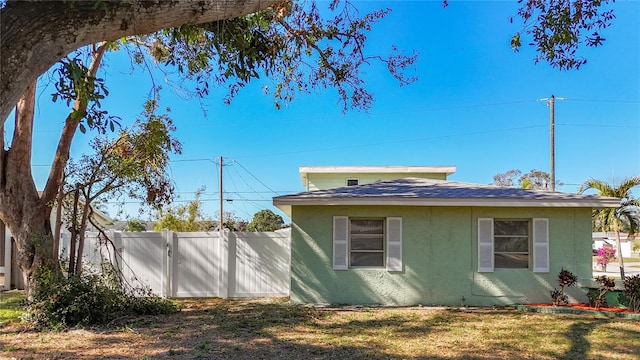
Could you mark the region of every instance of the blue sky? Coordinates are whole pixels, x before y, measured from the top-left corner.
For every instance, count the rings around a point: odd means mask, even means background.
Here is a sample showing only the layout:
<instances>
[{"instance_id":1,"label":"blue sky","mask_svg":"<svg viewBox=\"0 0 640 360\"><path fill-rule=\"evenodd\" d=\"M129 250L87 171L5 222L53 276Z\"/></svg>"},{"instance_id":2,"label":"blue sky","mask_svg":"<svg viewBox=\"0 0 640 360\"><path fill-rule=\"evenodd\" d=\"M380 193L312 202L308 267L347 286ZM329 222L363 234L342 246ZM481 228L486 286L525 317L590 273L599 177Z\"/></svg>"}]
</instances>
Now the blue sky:
<instances>
[{"instance_id":1,"label":"blue sky","mask_svg":"<svg viewBox=\"0 0 640 360\"><path fill-rule=\"evenodd\" d=\"M355 2L362 11L390 5L393 11L375 27L369 37L369 54L385 53L394 45L406 51L416 50L420 55L415 67L419 81L401 88L379 63L365 69L369 89L375 94L376 101L369 113L351 111L343 115L334 90L319 91L310 95L301 95L284 109L275 111L272 98L262 94L262 87L271 83L261 78L242 91L229 106L223 104L224 89L216 90L201 102L181 99L165 85L161 106L170 108L184 152L172 158L171 170L180 201L191 200L196 189L207 186L203 197L206 213L213 218L218 210L217 158L224 156L224 185L225 209L248 221L260 209L271 208L271 197L304 190L298 174L298 166L341 165L455 165L458 171L449 180L486 184L491 183L493 175L512 169L527 171L532 169L549 170L549 109L542 99L554 95L568 100L556 101L556 179L564 183L560 191L575 192L579 184L590 177L612 181L640 173L640 2L620 1L613 6L617 17L613 26L603 31L604 46L594 49L580 49L589 62L578 71L559 71L543 63L533 64L534 52L526 39L520 53L514 53L509 46L511 36L522 28L520 21L508 22L517 12L517 2L453 1L443 10L440 1ZM113 53L107 56L108 66L101 72L111 93L104 106L111 114L121 116L126 124L138 114L151 86L148 75L140 71L131 71L125 54ZM43 85L39 91L33 162L37 186L43 187L64 117L68 110L50 103L50 90ZM72 157L88 151L88 142L94 134L89 133L76 136ZM137 217L135 204L127 204L126 213Z\"/></svg>"}]
</instances>

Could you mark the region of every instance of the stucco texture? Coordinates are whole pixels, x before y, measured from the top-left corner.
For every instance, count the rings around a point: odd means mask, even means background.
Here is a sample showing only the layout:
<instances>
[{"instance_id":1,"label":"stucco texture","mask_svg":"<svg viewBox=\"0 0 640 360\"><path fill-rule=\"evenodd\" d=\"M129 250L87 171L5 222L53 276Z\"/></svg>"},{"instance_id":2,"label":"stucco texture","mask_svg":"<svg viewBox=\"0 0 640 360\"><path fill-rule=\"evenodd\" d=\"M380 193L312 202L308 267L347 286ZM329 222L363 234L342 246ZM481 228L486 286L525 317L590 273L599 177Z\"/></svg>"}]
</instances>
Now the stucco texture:
<instances>
[{"instance_id":1,"label":"stucco texture","mask_svg":"<svg viewBox=\"0 0 640 360\"><path fill-rule=\"evenodd\" d=\"M591 208L495 208L473 207L363 206L294 206L292 210L292 262L291 299L295 303L362 304L398 305L461 305L464 296L464 305L499 305L550 302L550 291L556 286L557 275L563 267L573 272L583 282L591 279ZM535 273L530 269L496 269L491 273L478 273L477 268L477 219L487 217L506 219L549 218L549 273ZM332 216L367 217L402 217L403 272L389 272L383 268L332 270ZM568 290L571 301L587 301L585 291L579 288Z\"/></svg>"}]
</instances>

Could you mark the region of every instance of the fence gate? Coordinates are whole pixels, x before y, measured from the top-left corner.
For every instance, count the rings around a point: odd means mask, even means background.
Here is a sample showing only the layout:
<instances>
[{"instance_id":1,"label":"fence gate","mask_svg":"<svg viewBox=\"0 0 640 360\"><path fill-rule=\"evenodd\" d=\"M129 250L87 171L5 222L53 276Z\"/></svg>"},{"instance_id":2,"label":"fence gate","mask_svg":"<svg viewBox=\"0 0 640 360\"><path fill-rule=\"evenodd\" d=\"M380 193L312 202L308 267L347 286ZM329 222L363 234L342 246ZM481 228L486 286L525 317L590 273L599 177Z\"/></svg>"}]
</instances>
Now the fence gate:
<instances>
[{"instance_id":1,"label":"fence gate","mask_svg":"<svg viewBox=\"0 0 640 360\"><path fill-rule=\"evenodd\" d=\"M97 233L87 233L83 255L85 264L99 265L102 259L106 259L119 268L125 281L134 287L142 285L151 289L152 294L169 297L278 297L288 296L290 288L290 229L274 232L251 233L247 232L225 232L222 236L217 232L110 232L111 243L100 244ZM62 238L62 256L68 256L68 238ZM119 253L116 257L114 248Z\"/></svg>"},{"instance_id":2,"label":"fence gate","mask_svg":"<svg viewBox=\"0 0 640 360\"><path fill-rule=\"evenodd\" d=\"M170 232L170 247L169 260L170 266L169 271L171 286L170 297L225 297L220 290L221 283L220 279L223 275L224 251L219 234L215 232L207 233L202 232L188 233L176 233Z\"/></svg>"}]
</instances>

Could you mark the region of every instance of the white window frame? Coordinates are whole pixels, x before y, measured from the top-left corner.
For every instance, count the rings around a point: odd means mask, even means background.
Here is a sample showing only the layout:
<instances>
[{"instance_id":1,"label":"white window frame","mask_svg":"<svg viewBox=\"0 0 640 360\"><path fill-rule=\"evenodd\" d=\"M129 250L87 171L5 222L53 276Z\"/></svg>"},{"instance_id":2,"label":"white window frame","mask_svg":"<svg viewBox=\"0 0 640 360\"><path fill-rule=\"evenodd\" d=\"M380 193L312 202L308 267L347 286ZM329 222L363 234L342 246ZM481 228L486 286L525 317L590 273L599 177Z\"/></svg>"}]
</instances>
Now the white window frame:
<instances>
[{"instance_id":1,"label":"white window frame","mask_svg":"<svg viewBox=\"0 0 640 360\"><path fill-rule=\"evenodd\" d=\"M494 243L497 238L526 238L527 244L527 252L521 251L506 251L500 252L496 250L494 244L494 266L498 269L507 269L512 270L527 269L531 269L532 243L532 224L531 219L507 218L498 218L494 219ZM496 227L495 222L501 222L505 222L510 221L527 222L527 235L515 235L511 234L503 235L499 235L495 234ZM525 255L526 253L527 259L527 267L498 267L495 260L495 256L498 254L514 254Z\"/></svg>"},{"instance_id":2,"label":"white window frame","mask_svg":"<svg viewBox=\"0 0 640 360\"><path fill-rule=\"evenodd\" d=\"M498 268L501 270L507 271L511 270L520 271L526 269L535 273L545 273L549 272L549 218L500 218L499 220L517 220L529 220L529 225L528 246L529 250L528 257L528 268ZM478 272L494 272L495 268L495 243L494 218L477 218L478 264Z\"/></svg>"},{"instance_id":3,"label":"white window frame","mask_svg":"<svg viewBox=\"0 0 640 360\"><path fill-rule=\"evenodd\" d=\"M387 232L387 228L385 218L353 217L349 217L349 235L348 252L349 268L357 269L360 268L384 268L386 265L386 260L387 248L386 244ZM382 249L374 249L370 250L358 249L352 249L352 241L353 235L369 235L367 234L352 234L352 221L380 221L382 224L382 234L369 234L376 237L380 236L382 240ZM352 258L352 253L382 253L382 264L378 265L359 266L351 264Z\"/></svg>"},{"instance_id":4,"label":"white window frame","mask_svg":"<svg viewBox=\"0 0 640 360\"><path fill-rule=\"evenodd\" d=\"M390 217L382 218L384 235L383 240L383 260L384 264L381 266L362 266L350 267L351 250L350 241L351 233L350 226L351 222L349 216L333 216L333 262L332 266L334 270L362 269L385 269L389 272L403 272L402 245L402 217ZM353 219L366 219L363 217L356 217ZM376 220L379 218L367 218Z\"/></svg>"}]
</instances>

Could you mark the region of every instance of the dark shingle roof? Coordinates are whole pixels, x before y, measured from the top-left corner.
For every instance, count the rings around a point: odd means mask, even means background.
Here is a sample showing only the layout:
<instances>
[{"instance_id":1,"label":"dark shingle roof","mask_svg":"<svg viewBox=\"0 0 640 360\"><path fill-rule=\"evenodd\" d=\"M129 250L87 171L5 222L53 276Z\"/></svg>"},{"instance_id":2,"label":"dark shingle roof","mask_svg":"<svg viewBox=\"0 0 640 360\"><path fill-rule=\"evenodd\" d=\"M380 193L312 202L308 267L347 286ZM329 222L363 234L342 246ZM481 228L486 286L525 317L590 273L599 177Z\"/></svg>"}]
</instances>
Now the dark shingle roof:
<instances>
[{"instance_id":1,"label":"dark shingle roof","mask_svg":"<svg viewBox=\"0 0 640 360\"><path fill-rule=\"evenodd\" d=\"M369 184L306 192L276 197L273 200L275 205L289 205L340 204L363 205L370 204L383 205L387 204L396 205L404 204L409 205L496 206L541 206L614 207L619 205L620 199L603 197L595 195L585 195L516 188L499 187L490 185L474 184L432 179L416 178L405 178L397 180L383 181Z\"/></svg>"}]
</instances>

